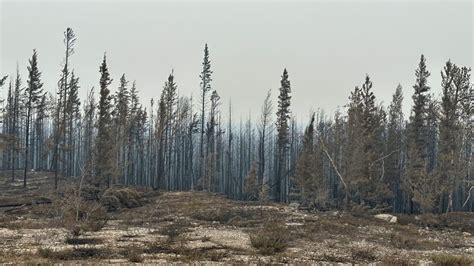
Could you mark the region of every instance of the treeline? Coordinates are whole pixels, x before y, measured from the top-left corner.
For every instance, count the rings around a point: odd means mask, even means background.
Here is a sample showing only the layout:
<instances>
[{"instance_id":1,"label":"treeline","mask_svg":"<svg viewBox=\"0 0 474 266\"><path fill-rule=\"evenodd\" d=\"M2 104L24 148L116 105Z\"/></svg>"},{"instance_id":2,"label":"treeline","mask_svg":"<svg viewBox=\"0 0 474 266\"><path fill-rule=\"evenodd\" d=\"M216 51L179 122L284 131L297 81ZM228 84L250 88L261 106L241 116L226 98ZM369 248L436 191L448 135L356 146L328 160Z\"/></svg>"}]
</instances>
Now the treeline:
<instances>
[{"instance_id":1,"label":"treeline","mask_svg":"<svg viewBox=\"0 0 474 266\"><path fill-rule=\"evenodd\" d=\"M57 189L59 180L72 180L79 177L84 178L89 184L105 188L116 184L144 186L165 190L204 190L222 193L234 199L247 200L270 200L282 202L298 201L312 208L343 208L351 206L365 206L390 211L411 213L424 212L473 211L474 207L473 152L473 90L470 78L470 68L458 66L449 60L441 72L441 96L438 100L429 86L429 72L423 54L415 72L411 116L405 119L402 109L403 94L401 86L396 87L392 101L388 107L381 106L374 95L372 82L368 74L363 83L352 91L347 105L332 116L321 111L313 114L307 126L298 125L291 112L291 86L288 70L283 71L277 97L277 106L273 106L273 96L269 90L255 124L251 118L236 121L232 114L232 104L228 106L228 117L222 117L222 101L217 90L213 89L210 53L206 44L200 76L200 94L197 99L178 94L177 85L173 71L164 83L160 97L144 104L139 100L136 82L130 82L123 73L115 83L108 68L105 53L99 68L98 89L88 89L87 97L82 102L78 95L80 82L71 63L77 36L69 27L64 34L64 59L54 93L46 92L42 84L38 52L34 51L27 68L28 76L25 84L18 69L13 77L0 79L0 85L8 90L2 111L2 150L1 169L10 171L12 180L22 178L24 187L28 186L29 171L51 171Z\"/></svg>"}]
</instances>

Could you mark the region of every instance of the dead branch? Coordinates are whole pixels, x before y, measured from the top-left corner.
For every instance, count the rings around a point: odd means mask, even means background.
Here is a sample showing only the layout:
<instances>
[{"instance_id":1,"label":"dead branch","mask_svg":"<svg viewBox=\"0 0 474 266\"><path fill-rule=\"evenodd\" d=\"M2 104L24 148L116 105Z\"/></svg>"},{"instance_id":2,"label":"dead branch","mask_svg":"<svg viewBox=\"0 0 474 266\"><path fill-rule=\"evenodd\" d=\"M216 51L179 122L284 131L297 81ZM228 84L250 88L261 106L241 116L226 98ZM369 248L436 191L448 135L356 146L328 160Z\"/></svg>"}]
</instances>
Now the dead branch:
<instances>
[{"instance_id":1,"label":"dead branch","mask_svg":"<svg viewBox=\"0 0 474 266\"><path fill-rule=\"evenodd\" d=\"M344 187L345 191L345 196L347 201L348 193L348 189L347 185L344 180L332 158L329 153L324 143L324 141L320 135L319 137L320 141L322 149L323 149L335 171Z\"/></svg>"},{"instance_id":2,"label":"dead branch","mask_svg":"<svg viewBox=\"0 0 474 266\"><path fill-rule=\"evenodd\" d=\"M464 203L463 203L462 207L464 208L467 204L469 201L471 196L471 192L474 188L474 186L471 186L468 192L468 196Z\"/></svg>"}]
</instances>

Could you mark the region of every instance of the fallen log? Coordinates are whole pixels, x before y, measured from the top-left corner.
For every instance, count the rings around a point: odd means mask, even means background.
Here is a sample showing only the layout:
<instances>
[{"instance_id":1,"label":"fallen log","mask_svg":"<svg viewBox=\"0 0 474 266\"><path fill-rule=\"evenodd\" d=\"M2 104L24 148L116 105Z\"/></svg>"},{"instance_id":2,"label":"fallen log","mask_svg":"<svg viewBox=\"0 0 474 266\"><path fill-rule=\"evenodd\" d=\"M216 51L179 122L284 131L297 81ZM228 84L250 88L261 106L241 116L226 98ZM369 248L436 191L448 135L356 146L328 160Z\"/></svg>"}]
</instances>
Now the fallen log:
<instances>
[{"instance_id":1,"label":"fallen log","mask_svg":"<svg viewBox=\"0 0 474 266\"><path fill-rule=\"evenodd\" d=\"M27 202L23 201L23 202L10 203L4 204L0 204L0 208L7 208L14 207L27 206L36 205L47 204L51 204L52 202L52 200L47 198L38 198L40 199L35 199L31 201Z\"/></svg>"}]
</instances>

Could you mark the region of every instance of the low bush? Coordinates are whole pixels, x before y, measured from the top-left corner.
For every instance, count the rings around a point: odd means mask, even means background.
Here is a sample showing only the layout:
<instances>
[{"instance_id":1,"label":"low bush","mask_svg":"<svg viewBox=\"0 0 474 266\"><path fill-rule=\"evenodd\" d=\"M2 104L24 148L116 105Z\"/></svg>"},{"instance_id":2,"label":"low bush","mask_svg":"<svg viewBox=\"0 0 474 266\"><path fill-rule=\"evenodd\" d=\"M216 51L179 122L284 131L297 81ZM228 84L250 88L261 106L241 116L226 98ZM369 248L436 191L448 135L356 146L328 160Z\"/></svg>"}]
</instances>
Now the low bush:
<instances>
[{"instance_id":1,"label":"low bush","mask_svg":"<svg viewBox=\"0 0 474 266\"><path fill-rule=\"evenodd\" d=\"M393 246L400 249L412 249L416 247L417 245L418 236L395 234L395 233L390 235L390 241Z\"/></svg>"},{"instance_id":2,"label":"low bush","mask_svg":"<svg viewBox=\"0 0 474 266\"><path fill-rule=\"evenodd\" d=\"M351 255L353 260L357 262L363 261L364 262L372 262L377 260L377 256L373 250L373 248L371 247L361 247L357 248L353 248L351 251Z\"/></svg>"},{"instance_id":3,"label":"low bush","mask_svg":"<svg viewBox=\"0 0 474 266\"><path fill-rule=\"evenodd\" d=\"M262 255L271 255L276 253L283 252L287 247L289 242L287 237L288 231L284 226L276 224L266 226L254 234L250 236L251 245Z\"/></svg>"},{"instance_id":4,"label":"low bush","mask_svg":"<svg viewBox=\"0 0 474 266\"><path fill-rule=\"evenodd\" d=\"M135 247L130 247L125 250L123 255L126 257L129 262L138 263L140 263L144 261L144 259L142 255L143 251L141 248Z\"/></svg>"},{"instance_id":5,"label":"low bush","mask_svg":"<svg viewBox=\"0 0 474 266\"><path fill-rule=\"evenodd\" d=\"M168 237L168 242L170 242L170 243L175 241L177 237L184 233L189 231L188 226L189 228L189 224L185 221L183 220L177 220L177 221L170 224L166 226L159 230L159 233Z\"/></svg>"}]
</instances>

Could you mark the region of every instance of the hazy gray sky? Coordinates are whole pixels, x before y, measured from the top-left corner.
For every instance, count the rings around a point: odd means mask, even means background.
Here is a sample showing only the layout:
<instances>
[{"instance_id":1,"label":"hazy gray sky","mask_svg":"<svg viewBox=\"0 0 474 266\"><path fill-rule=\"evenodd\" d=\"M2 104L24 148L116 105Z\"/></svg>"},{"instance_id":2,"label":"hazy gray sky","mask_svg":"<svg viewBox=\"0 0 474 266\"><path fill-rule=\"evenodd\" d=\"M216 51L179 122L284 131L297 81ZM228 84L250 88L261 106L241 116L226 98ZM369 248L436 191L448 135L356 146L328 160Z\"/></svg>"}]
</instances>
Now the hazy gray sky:
<instances>
[{"instance_id":1,"label":"hazy gray sky","mask_svg":"<svg viewBox=\"0 0 474 266\"><path fill-rule=\"evenodd\" d=\"M275 100L283 68L288 68L293 92L293 110L297 117L306 119L310 110L324 109L329 112L347 103L350 90L363 82L366 72L371 76L377 98L388 105L398 82L404 87L405 111L409 111L415 70L421 53L425 54L432 77L428 80L437 95L440 90L440 71L448 58L460 65L473 66L473 5L471 1L417 2L398 1L320 2L231 2L220 3L204 2L146 2L132 1L115 3L110 1L65 2L53 1L27 2L1 1L1 42L1 74L14 74L18 61L25 83L27 61L35 47L39 53L39 63L46 89L54 92L59 76L64 53L63 32L67 27L72 27L78 36L76 51L70 62L79 77L83 95L93 86L98 87L100 63L105 50L113 79L112 90L116 89L121 74L125 72L128 79L136 80L142 100L148 105L150 97L158 98L168 75L173 68L180 93L197 96L199 92L199 76L205 42L209 44L213 72L213 88L218 90L224 102L223 109L227 110L230 97L236 113L247 116L251 109L255 118L268 89L272 89Z\"/></svg>"}]
</instances>

